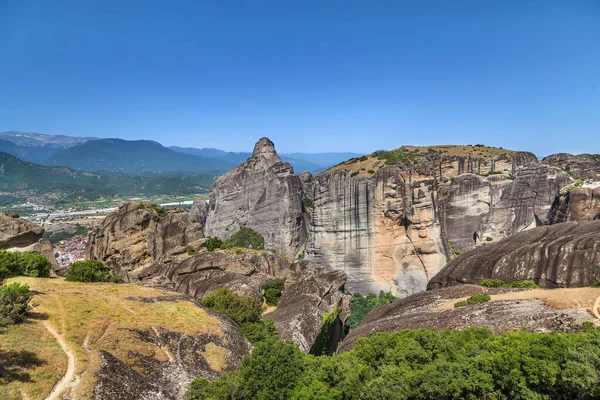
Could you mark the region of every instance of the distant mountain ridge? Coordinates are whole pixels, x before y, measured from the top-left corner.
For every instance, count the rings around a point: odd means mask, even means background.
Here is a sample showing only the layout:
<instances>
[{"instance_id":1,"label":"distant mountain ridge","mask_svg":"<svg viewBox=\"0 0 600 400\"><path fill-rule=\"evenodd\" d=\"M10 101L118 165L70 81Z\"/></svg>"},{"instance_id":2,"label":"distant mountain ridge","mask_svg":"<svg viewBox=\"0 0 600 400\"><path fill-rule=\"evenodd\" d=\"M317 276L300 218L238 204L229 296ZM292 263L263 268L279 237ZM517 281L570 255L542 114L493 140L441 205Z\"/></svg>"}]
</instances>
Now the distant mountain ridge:
<instances>
[{"instance_id":1,"label":"distant mountain ridge","mask_svg":"<svg viewBox=\"0 0 600 400\"><path fill-rule=\"evenodd\" d=\"M232 163L222 160L179 153L165 147L157 142L145 140L129 141L121 139L95 139L72 147L55 154L46 161L47 165L64 166L79 170L114 172L131 174L148 173L171 173L175 172L206 173L216 171L227 171L234 167Z\"/></svg>"},{"instance_id":2,"label":"distant mountain ridge","mask_svg":"<svg viewBox=\"0 0 600 400\"><path fill-rule=\"evenodd\" d=\"M74 169L101 172L131 174L185 172L201 173L224 172L245 161L251 156L251 152L228 152L214 148L200 148L173 146L167 148L156 142L146 140L132 141L121 139L100 139L93 137L84 137L61 135L51 135L20 131L0 132L0 152L11 154L22 160L39 164L55 166L63 165ZM343 161L362 155L357 153L293 153L289 154L281 154L281 159L291 165L296 173L306 172L317 173Z\"/></svg>"}]
</instances>

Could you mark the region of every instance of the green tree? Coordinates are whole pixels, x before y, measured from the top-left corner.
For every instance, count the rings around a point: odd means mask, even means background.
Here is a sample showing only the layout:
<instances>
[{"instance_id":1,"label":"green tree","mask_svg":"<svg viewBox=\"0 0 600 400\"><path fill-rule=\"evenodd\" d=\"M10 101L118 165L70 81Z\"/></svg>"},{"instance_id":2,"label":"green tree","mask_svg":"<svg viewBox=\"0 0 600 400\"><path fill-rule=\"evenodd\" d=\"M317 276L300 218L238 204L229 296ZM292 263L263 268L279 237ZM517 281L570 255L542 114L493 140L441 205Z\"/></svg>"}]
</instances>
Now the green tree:
<instances>
[{"instance_id":1,"label":"green tree","mask_svg":"<svg viewBox=\"0 0 600 400\"><path fill-rule=\"evenodd\" d=\"M19 323L25 320L28 312L31 308L30 302L33 294L27 285L16 283L4 284L0 290L0 326Z\"/></svg>"},{"instance_id":2,"label":"green tree","mask_svg":"<svg viewBox=\"0 0 600 400\"><path fill-rule=\"evenodd\" d=\"M109 269L103 265L100 261L94 260L77 261L71 265L68 270L65 279L66 281L81 282L108 282L119 283L123 281L118 276L110 274Z\"/></svg>"},{"instance_id":3,"label":"green tree","mask_svg":"<svg viewBox=\"0 0 600 400\"><path fill-rule=\"evenodd\" d=\"M248 227L242 228L228 239L223 242L222 248L232 248L236 247L260 250L264 249L264 237L254 230Z\"/></svg>"}]
</instances>

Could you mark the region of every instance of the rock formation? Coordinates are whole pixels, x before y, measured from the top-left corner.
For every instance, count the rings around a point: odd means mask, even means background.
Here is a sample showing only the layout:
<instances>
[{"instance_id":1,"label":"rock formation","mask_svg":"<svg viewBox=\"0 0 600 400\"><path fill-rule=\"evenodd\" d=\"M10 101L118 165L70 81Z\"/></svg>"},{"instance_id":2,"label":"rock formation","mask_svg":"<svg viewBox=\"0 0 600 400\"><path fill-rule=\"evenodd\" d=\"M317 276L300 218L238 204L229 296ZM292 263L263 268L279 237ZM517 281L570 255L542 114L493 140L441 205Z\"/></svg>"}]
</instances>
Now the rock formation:
<instances>
[{"instance_id":1,"label":"rock formation","mask_svg":"<svg viewBox=\"0 0 600 400\"><path fill-rule=\"evenodd\" d=\"M600 184L595 184L589 185L585 184L582 186L573 188L567 191L556 198L549 216L549 223L554 224L569 221L573 221L578 222L594 220L600 220Z\"/></svg>"},{"instance_id":2,"label":"rock formation","mask_svg":"<svg viewBox=\"0 0 600 400\"><path fill-rule=\"evenodd\" d=\"M449 263L435 276L429 282L428 289L437 289L442 287L465 283L478 284L481 280L491 278L510 282L532 279L540 286L547 288L588 286L600 278L600 221L578 223L570 222L531 229L489 244L482 245L462 255Z\"/></svg>"},{"instance_id":3,"label":"rock formation","mask_svg":"<svg viewBox=\"0 0 600 400\"><path fill-rule=\"evenodd\" d=\"M280 337L298 344L303 351L310 352L320 336L323 323L323 315L338 312L329 340L333 349L342 336L344 322L349 315L349 304L350 296L344 294L345 273L339 270L320 267L305 261L290 262L283 256L266 251L258 252L253 251L243 252L216 251L212 252L203 251L198 254L177 262L172 262L168 265L154 264L136 272L135 278L137 282L147 285L157 286L189 295L201 301L206 293L224 286L243 296L259 298L262 302L261 285L263 280L275 278L285 278L285 287L277 309L264 317L273 320Z\"/></svg>"},{"instance_id":4,"label":"rock formation","mask_svg":"<svg viewBox=\"0 0 600 400\"><path fill-rule=\"evenodd\" d=\"M307 229L304 212L302 184L290 165L281 161L275 150L272 142L266 138L262 138L256 143L253 154L248 160L215 181L211 188L209 202L210 206L204 229L206 236L217 236L224 240L244 227L249 227L260 233L265 238L265 248L272 248L294 259L302 250L307 238Z\"/></svg>"},{"instance_id":5,"label":"rock formation","mask_svg":"<svg viewBox=\"0 0 600 400\"><path fill-rule=\"evenodd\" d=\"M377 152L372 155L350 160L314 177L309 188L313 191L305 196L313 203L307 250L308 258L320 264L344 269L348 275L348 289L363 292L389 290L401 298L424 290L428 281L445 265L449 251L447 243L460 250L467 250L475 245L474 237L499 236L531 227L546 220L548 211L560 187L571 180L565 172L546 166L539 166L533 154L474 146L439 146L431 148L404 147L391 152Z\"/></svg>"},{"instance_id":6,"label":"rock formation","mask_svg":"<svg viewBox=\"0 0 600 400\"><path fill-rule=\"evenodd\" d=\"M417 294L377 308L370 312L359 326L350 332L338 348L338 353L350 350L357 339L369 336L376 332L396 332L406 329L463 329L473 326L488 327L495 333L525 329L537 332L576 331L581 329L581 324L586 321L595 322L594 318L586 309L586 305L571 301L569 305L561 304L551 307L543 301L548 297L557 303L551 293L547 294L540 290L535 293L526 290L508 289L488 289L474 285L460 285ZM457 308L453 307L454 302L485 291L492 296L492 302ZM594 293L572 294L574 301L577 297L592 303L600 293L599 289L588 289ZM566 290L581 290L579 289L562 289Z\"/></svg>"},{"instance_id":7,"label":"rock formation","mask_svg":"<svg viewBox=\"0 0 600 400\"><path fill-rule=\"evenodd\" d=\"M198 199L193 201L192 207L190 212L191 220L200 224L200 229L204 229L204 225L205 225L208 214L209 208L208 202L203 199Z\"/></svg>"},{"instance_id":8,"label":"rock formation","mask_svg":"<svg viewBox=\"0 0 600 400\"><path fill-rule=\"evenodd\" d=\"M40 254L48 259L52 265L53 272L60 275L64 272L58 264L54 256L52 245L49 240L43 238L44 229L40 226L36 224L21 218L15 213L0 212L0 249L9 251L32 252Z\"/></svg>"},{"instance_id":9,"label":"rock formation","mask_svg":"<svg viewBox=\"0 0 600 400\"><path fill-rule=\"evenodd\" d=\"M86 253L86 259L100 260L114 272L127 279L127 274L132 271L159 262L168 262L185 252L185 245L191 245L199 248L203 237L200 224L192 222L190 215L182 210L170 210L166 216L160 217L156 209L149 203L130 203L120 207L118 211L107 216L98 229L90 233Z\"/></svg>"},{"instance_id":10,"label":"rock formation","mask_svg":"<svg viewBox=\"0 0 600 400\"><path fill-rule=\"evenodd\" d=\"M545 164L551 165L566 170L574 177L582 179L589 179L600 180L600 155L597 154L593 155L588 154L574 155L566 153L561 153L557 154L554 154L544 158L542 161Z\"/></svg>"}]
</instances>

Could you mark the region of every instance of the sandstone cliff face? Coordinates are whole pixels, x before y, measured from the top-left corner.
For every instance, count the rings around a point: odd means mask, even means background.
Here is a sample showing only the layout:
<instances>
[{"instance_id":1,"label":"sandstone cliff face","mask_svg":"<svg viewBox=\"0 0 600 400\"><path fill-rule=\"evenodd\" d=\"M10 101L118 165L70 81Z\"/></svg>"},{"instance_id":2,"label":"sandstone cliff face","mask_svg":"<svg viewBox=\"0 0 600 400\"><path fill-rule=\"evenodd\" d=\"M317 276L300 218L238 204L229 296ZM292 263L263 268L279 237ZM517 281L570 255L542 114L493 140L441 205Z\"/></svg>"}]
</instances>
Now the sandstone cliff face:
<instances>
[{"instance_id":1,"label":"sandstone cliff face","mask_svg":"<svg viewBox=\"0 0 600 400\"><path fill-rule=\"evenodd\" d=\"M252 157L231 171L217 179L211 188L210 197L210 208L206 219L205 232L206 236L217 236L225 240L242 228L249 227L260 233L265 238L265 248L272 248L285 255L296 258L306 244L307 230L304 213L302 183L289 164L282 162L275 151L273 143L268 138L262 138L256 143Z\"/></svg>"},{"instance_id":2,"label":"sandstone cliff face","mask_svg":"<svg viewBox=\"0 0 600 400\"><path fill-rule=\"evenodd\" d=\"M185 245L196 243L203 237L199 224L192 222L190 216L182 210L170 210L167 216L160 219L155 209L148 207L150 203L131 203L120 207L118 211L107 216L97 230L90 233L86 253L86 259L100 260L114 272L126 278L128 273L156 262L166 262L183 253Z\"/></svg>"},{"instance_id":3,"label":"sandstone cliff face","mask_svg":"<svg viewBox=\"0 0 600 400\"><path fill-rule=\"evenodd\" d=\"M586 185L583 187L576 187L564 194L556 198L549 215L549 223L554 224L569 221L573 221L578 222L594 220L600 220L600 184L594 185Z\"/></svg>"},{"instance_id":4,"label":"sandstone cliff face","mask_svg":"<svg viewBox=\"0 0 600 400\"><path fill-rule=\"evenodd\" d=\"M478 284L481 280L489 278L498 279L509 282L531 279L542 287L550 288L561 287L577 287L588 286L600 278L600 221L578 223L568 222L555 225L540 227L525 231L493 243L484 245L470 251L457 258L444 267L438 274L431 279L427 287L433 289L464 283Z\"/></svg>"},{"instance_id":5,"label":"sandstone cliff face","mask_svg":"<svg viewBox=\"0 0 600 400\"><path fill-rule=\"evenodd\" d=\"M359 326L348 334L338 348L338 352L345 352L352 348L357 339L370 336L377 332L396 332L406 329L465 329L472 326L489 327L495 334L522 329L543 333L579 330L584 321L599 323L586 309L586 304L577 305L577 301L592 303L600 293L599 289L586 289L594 293L574 293L570 305L558 304L551 308L544 300L548 297L557 303L551 294L546 294L539 290L535 292L512 289L487 289L477 285L460 285L417 294L377 308L370 312ZM484 292L492 296L491 302L466 307L454 308L452 303L473 295Z\"/></svg>"},{"instance_id":6,"label":"sandstone cliff face","mask_svg":"<svg viewBox=\"0 0 600 400\"><path fill-rule=\"evenodd\" d=\"M591 179L600 180L600 155L580 154L582 155L573 155L566 153L560 153L558 154L554 154L547 157L542 160L543 163L568 170L574 177L585 179Z\"/></svg>"},{"instance_id":7,"label":"sandstone cliff face","mask_svg":"<svg viewBox=\"0 0 600 400\"><path fill-rule=\"evenodd\" d=\"M43 238L44 229L40 226L36 224L21 218L16 213L8 213L2 212L0 215L0 249L9 251L30 252L37 253L47 258L50 262L52 266L52 270L55 274L62 275L64 271L60 267L55 259L52 245L49 240Z\"/></svg>"},{"instance_id":8,"label":"sandstone cliff face","mask_svg":"<svg viewBox=\"0 0 600 400\"><path fill-rule=\"evenodd\" d=\"M386 166L381 162L365 157L336 167L316 176L309 187L312 193L306 195L313 200L307 250L308 258L318 263L343 269L348 275L348 289L363 292L389 290L401 298L424 290L428 281L446 264L448 252L447 243L456 249L467 250L475 246L474 234L481 240L488 236L500 237L548 222L548 212L560 188L571 181L567 174L556 168L538 165L532 153L507 153L488 158L445 156L443 151L431 151L413 158L410 165L400 163ZM378 171L370 174L363 171L368 168Z\"/></svg>"}]
</instances>

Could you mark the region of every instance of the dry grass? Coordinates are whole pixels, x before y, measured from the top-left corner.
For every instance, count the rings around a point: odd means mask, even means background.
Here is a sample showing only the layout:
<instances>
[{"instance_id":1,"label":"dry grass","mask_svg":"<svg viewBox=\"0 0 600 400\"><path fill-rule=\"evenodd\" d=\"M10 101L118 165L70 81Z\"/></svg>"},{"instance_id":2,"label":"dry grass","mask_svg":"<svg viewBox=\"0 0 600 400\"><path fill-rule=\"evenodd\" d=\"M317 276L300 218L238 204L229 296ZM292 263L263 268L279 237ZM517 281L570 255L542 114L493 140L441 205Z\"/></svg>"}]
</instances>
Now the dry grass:
<instances>
[{"instance_id":1,"label":"dry grass","mask_svg":"<svg viewBox=\"0 0 600 400\"><path fill-rule=\"evenodd\" d=\"M419 157L428 153L430 149L435 150L441 157L455 157L459 156L463 157L482 158L491 158L514 153L514 151L492 147L469 145L446 145L424 146L415 146L407 145L391 151L394 152L404 149L414 153ZM359 178L370 177L382 167L385 165L385 160L381 160L369 155L363 160L357 158L337 165L326 171L351 171L354 177Z\"/></svg>"},{"instance_id":2,"label":"dry grass","mask_svg":"<svg viewBox=\"0 0 600 400\"><path fill-rule=\"evenodd\" d=\"M47 317L49 321L64 338L73 350L76 360L76 371L81 380L75 391L76 398L86 399L91 397L96 373L101 365L96 351L104 349L135 368L138 360L131 352L163 360L168 358L169 349L161 349L152 344L139 341L133 329L159 333L159 327L192 335L203 333L223 336L219 320L182 297L176 301L144 302L133 300L128 298L157 298L167 296L172 297L177 295L150 288L125 284L67 282L60 278L30 278L20 277L11 280L27 284L37 293L32 301L38 304L34 311ZM31 382L13 382L0 389L0 398L10 398L10 394L21 388L32 399L43 399L66 370L66 357L55 340L43 327L40 320L31 319L25 324L13 327L0 336L1 349L28 350L36 353L45 364L27 371L32 377ZM224 349L206 349L212 366L223 365L225 353Z\"/></svg>"}]
</instances>

